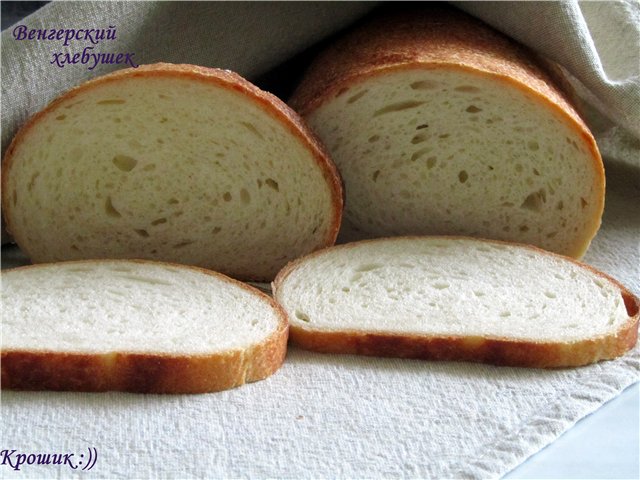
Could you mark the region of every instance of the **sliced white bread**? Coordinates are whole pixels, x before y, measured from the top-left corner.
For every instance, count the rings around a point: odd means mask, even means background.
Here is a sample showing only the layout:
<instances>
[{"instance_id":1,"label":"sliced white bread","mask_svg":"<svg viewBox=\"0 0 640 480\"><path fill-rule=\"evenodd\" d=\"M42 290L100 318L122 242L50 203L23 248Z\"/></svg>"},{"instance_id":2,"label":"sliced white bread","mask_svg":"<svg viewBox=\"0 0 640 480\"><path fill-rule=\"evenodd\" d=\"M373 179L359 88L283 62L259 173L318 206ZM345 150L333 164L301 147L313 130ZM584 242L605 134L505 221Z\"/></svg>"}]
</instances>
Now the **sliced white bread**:
<instances>
[{"instance_id":1,"label":"sliced white bread","mask_svg":"<svg viewBox=\"0 0 640 480\"><path fill-rule=\"evenodd\" d=\"M278 369L285 357L288 328L286 317L279 306L269 297L255 289L217 273L193 267L144 261L107 260L70 262L23 267L2 272L2 292L1 387L5 389L101 391L111 390L164 393L192 393L218 391L265 378Z\"/></svg>"},{"instance_id":2,"label":"sliced white bread","mask_svg":"<svg viewBox=\"0 0 640 480\"><path fill-rule=\"evenodd\" d=\"M296 114L276 97L261 90L232 72L186 65L158 64L123 70L92 80L63 95L29 121L16 136L5 157L2 174L4 211L8 230L34 263L94 258L139 258L177 262L213 269L244 280L270 281L286 262L334 242L339 227L342 208L341 182L325 151Z\"/></svg>"},{"instance_id":3,"label":"sliced white bread","mask_svg":"<svg viewBox=\"0 0 640 480\"><path fill-rule=\"evenodd\" d=\"M280 272L273 284L274 296L289 316L291 342L308 349L325 352L446 360L459 360L528 367L557 367L576 366L620 356L636 343L638 326L638 299L616 281L593 269L568 258L528 246L460 237L399 237L352 243L326 249L295 261Z\"/></svg>"},{"instance_id":4,"label":"sliced white bread","mask_svg":"<svg viewBox=\"0 0 640 480\"><path fill-rule=\"evenodd\" d=\"M582 256L599 227L603 208L605 183L601 158L592 135L562 91L534 61L532 53L477 20L453 8L429 4L398 13L379 16L337 42L317 58L302 81L290 102L324 141L340 171L345 185L345 213L341 236L344 240L397 235L430 234L468 235L527 243L577 258Z\"/></svg>"}]
</instances>

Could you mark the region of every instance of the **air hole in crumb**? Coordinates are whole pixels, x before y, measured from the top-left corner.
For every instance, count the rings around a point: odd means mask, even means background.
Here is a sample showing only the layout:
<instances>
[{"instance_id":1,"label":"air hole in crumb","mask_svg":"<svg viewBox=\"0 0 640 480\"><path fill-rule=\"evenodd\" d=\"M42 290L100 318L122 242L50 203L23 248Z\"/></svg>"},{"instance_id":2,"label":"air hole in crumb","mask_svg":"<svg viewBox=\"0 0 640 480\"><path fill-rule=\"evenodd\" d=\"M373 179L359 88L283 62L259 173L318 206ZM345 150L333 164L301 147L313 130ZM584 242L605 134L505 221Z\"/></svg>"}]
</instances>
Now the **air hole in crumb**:
<instances>
[{"instance_id":1,"label":"air hole in crumb","mask_svg":"<svg viewBox=\"0 0 640 480\"><path fill-rule=\"evenodd\" d=\"M223 194L223 198L225 202L228 202L232 200L232 196L230 192L226 192Z\"/></svg>"},{"instance_id":2,"label":"air hole in crumb","mask_svg":"<svg viewBox=\"0 0 640 480\"><path fill-rule=\"evenodd\" d=\"M106 100L99 101L98 100L97 105L117 105L126 103L126 101L122 99L108 99Z\"/></svg>"},{"instance_id":3,"label":"air hole in crumb","mask_svg":"<svg viewBox=\"0 0 640 480\"><path fill-rule=\"evenodd\" d=\"M38 172L37 172L32 175L30 180L27 186L28 191L31 192L35 184L36 179L39 177L40 173Z\"/></svg>"},{"instance_id":4,"label":"air hole in crumb","mask_svg":"<svg viewBox=\"0 0 640 480\"><path fill-rule=\"evenodd\" d=\"M537 212L541 211L543 207L546 202L546 192L544 189L540 189L539 191L529 194L522 203L520 207L521 208Z\"/></svg>"},{"instance_id":5,"label":"air hole in crumb","mask_svg":"<svg viewBox=\"0 0 640 480\"><path fill-rule=\"evenodd\" d=\"M308 315L302 311L296 310L295 315L299 320L306 322L310 322L310 319Z\"/></svg>"},{"instance_id":6,"label":"air hole in crumb","mask_svg":"<svg viewBox=\"0 0 640 480\"><path fill-rule=\"evenodd\" d=\"M557 236L558 232L556 231L552 232L551 232L546 235L547 238L555 238L553 237Z\"/></svg>"},{"instance_id":7,"label":"air hole in crumb","mask_svg":"<svg viewBox=\"0 0 640 480\"><path fill-rule=\"evenodd\" d=\"M563 210L564 207L563 202L564 201L559 201L556 206L556 209L559 210Z\"/></svg>"},{"instance_id":8,"label":"air hole in crumb","mask_svg":"<svg viewBox=\"0 0 640 480\"><path fill-rule=\"evenodd\" d=\"M551 299L555 299L556 298L556 294L552 292L546 291L545 290L544 295L547 297Z\"/></svg>"},{"instance_id":9,"label":"air hole in crumb","mask_svg":"<svg viewBox=\"0 0 640 480\"><path fill-rule=\"evenodd\" d=\"M379 140L380 138L380 136L378 135L374 135L370 137L369 137L368 141L369 143L373 143Z\"/></svg>"},{"instance_id":10,"label":"air hole in crumb","mask_svg":"<svg viewBox=\"0 0 640 480\"><path fill-rule=\"evenodd\" d=\"M586 200L582 197L580 199L581 204L581 208L584 209L587 205L588 204Z\"/></svg>"},{"instance_id":11,"label":"air hole in crumb","mask_svg":"<svg viewBox=\"0 0 640 480\"><path fill-rule=\"evenodd\" d=\"M115 166L119 169L123 171L128 172L134 169L138 162L133 158L129 156L120 154L113 157L112 161Z\"/></svg>"},{"instance_id":12,"label":"air hole in crumb","mask_svg":"<svg viewBox=\"0 0 640 480\"><path fill-rule=\"evenodd\" d=\"M428 169L431 169L436 165L437 161L437 157L433 156L431 157L429 157L426 162L426 165Z\"/></svg>"},{"instance_id":13,"label":"air hole in crumb","mask_svg":"<svg viewBox=\"0 0 640 480\"><path fill-rule=\"evenodd\" d=\"M464 183L467 181L468 177L467 171L463 170L459 172L458 177L460 183Z\"/></svg>"},{"instance_id":14,"label":"air hole in crumb","mask_svg":"<svg viewBox=\"0 0 640 480\"><path fill-rule=\"evenodd\" d=\"M416 130L420 130L423 129L428 128L428 124L421 124L417 126L416 125Z\"/></svg>"},{"instance_id":15,"label":"air hole in crumb","mask_svg":"<svg viewBox=\"0 0 640 480\"><path fill-rule=\"evenodd\" d=\"M179 202L179 200L175 198L170 198L168 201L169 204L178 204Z\"/></svg>"},{"instance_id":16,"label":"air hole in crumb","mask_svg":"<svg viewBox=\"0 0 640 480\"><path fill-rule=\"evenodd\" d=\"M435 282L437 283L433 284L433 287L439 290L441 290L446 289L450 287L450 284L446 282Z\"/></svg>"},{"instance_id":17,"label":"air hole in crumb","mask_svg":"<svg viewBox=\"0 0 640 480\"><path fill-rule=\"evenodd\" d=\"M387 106L377 110L374 112L373 117L375 117L389 113L393 113L406 110L415 108L424 104L424 101L404 101L388 105Z\"/></svg>"},{"instance_id":18,"label":"air hole in crumb","mask_svg":"<svg viewBox=\"0 0 640 480\"><path fill-rule=\"evenodd\" d=\"M474 291L474 295L478 297L480 297L485 296L485 293L481 291Z\"/></svg>"},{"instance_id":19,"label":"air hole in crumb","mask_svg":"<svg viewBox=\"0 0 640 480\"><path fill-rule=\"evenodd\" d=\"M504 317L503 318L511 316L511 313L507 311L504 311L500 313L500 317Z\"/></svg>"},{"instance_id":20,"label":"air hole in crumb","mask_svg":"<svg viewBox=\"0 0 640 480\"><path fill-rule=\"evenodd\" d=\"M63 115L60 115L54 118L57 120L61 121L66 119L66 115L62 114Z\"/></svg>"},{"instance_id":21,"label":"air hole in crumb","mask_svg":"<svg viewBox=\"0 0 640 480\"><path fill-rule=\"evenodd\" d=\"M146 229L134 229L135 232L140 236L144 238L146 238L150 236Z\"/></svg>"},{"instance_id":22,"label":"air hole in crumb","mask_svg":"<svg viewBox=\"0 0 640 480\"><path fill-rule=\"evenodd\" d=\"M422 156L427 153L431 151L431 147L428 147L421 149L413 153L411 157L411 161L414 162Z\"/></svg>"},{"instance_id":23,"label":"air hole in crumb","mask_svg":"<svg viewBox=\"0 0 640 480\"><path fill-rule=\"evenodd\" d=\"M220 232L221 231L221 227L217 226L212 229L212 234L216 234Z\"/></svg>"},{"instance_id":24,"label":"air hole in crumb","mask_svg":"<svg viewBox=\"0 0 640 480\"><path fill-rule=\"evenodd\" d=\"M79 251L79 248L74 244L73 243L70 247L71 249L75 251Z\"/></svg>"},{"instance_id":25,"label":"air hole in crumb","mask_svg":"<svg viewBox=\"0 0 640 480\"><path fill-rule=\"evenodd\" d=\"M373 173L372 178L375 183L381 172L380 170L377 170Z\"/></svg>"},{"instance_id":26,"label":"air hole in crumb","mask_svg":"<svg viewBox=\"0 0 640 480\"><path fill-rule=\"evenodd\" d=\"M120 217L122 216L120 212L113 206L112 200L110 196L109 195L106 199L105 204L105 211L108 216L113 217Z\"/></svg>"},{"instance_id":27,"label":"air hole in crumb","mask_svg":"<svg viewBox=\"0 0 640 480\"><path fill-rule=\"evenodd\" d=\"M351 291L349 287L343 287L342 290L343 292L348 293Z\"/></svg>"},{"instance_id":28,"label":"air hole in crumb","mask_svg":"<svg viewBox=\"0 0 640 480\"><path fill-rule=\"evenodd\" d=\"M253 134L257 137L262 140L264 140L264 137L256 127L256 126L251 123L247 122L241 122L239 123L243 126Z\"/></svg>"},{"instance_id":29,"label":"air hole in crumb","mask_svg":"<svg viewBox=\"0 0 640 480\"><path fill-rule=\"evenodd\" d=\"M438 136L438 138L443 139L445 139L449 137L451 135L447 133L448 134L442 134Z\"/></svg>"},{"instance_id":30,"label":"air hole in crumb","mask_svg":"<svg viewBox=\"0 0 640 480\"><path fill-rule=\"evenodd\" d=\"M160 219L153 220L151 223L152 226L157 226L155 225L163 224L167 222L167 219L165 218L158 218Z\"/></svg>"},{"instance_id":31,"label":"air hole in crumb","mask_svg":"<svg viewBox=\"0 0 640 480\"><path fill-rule=\"evenodd\" d=\"M482 109L474 105L469 105L471 106L467 107L465 111L469 113L476 113L482 111Z\"/></svg>"},{"instance_id":32,"label":"air hole in crumb","mask_svg":"<svg viewBox=\"0 0 640 480\"><path fill-rule=\"evenodd\" d=\"M364 90L350 97L347 101L348 104L351 104L357 101L365 95L368 91L369 90Z\"/></svg>"},{"instance_id":33,"label":"air hole in crumb","mask_svg":"<svg viewBox=\"0 0 640 480\"><path fill-rule=\"evenodd\" d=\"M462 86L455 87L454 90L456 91L468 93L473 93L478 92L481 90L480 89L474 86L466 85L460 85Z\"/></svg>"},{"instance_id":34,"label":"air hole in crumb","mask_svg":"<svg viewBox=\"0 0 640 480\"><path fill-rule=\"evenodd\" d=\"M371 263L369 264L364 264L355 269L356 272L366 272L381 268L383 267L383 265L378 263Z\"/></svg>"},{"instance_id":35,"label":"air hole in crumb","mask_svg":"<svg viewBox=\"0 0 640 480\"><path fill-rule=\"evenodd\" d=\"M423 142L428 139L428 134L426 133L419 133L421 134L417 134L411 139L411 143L414 144L418 144Z\"/></svg>"},{"instance_id":36,"label":"air hole in crumb","mask_svg":"<svg viewBox=\"0 0 640 480\"><path fill-rule=\"evenodd\" d=\"M270 178L267 178L265 181L266 185L278 192L279 192L279 187L278 183L274 180Z\"/></svg>"},{"instance_id":37,"label":"air hole in crumb","mask_svg":"<svg viewBox=\"0 0 640 480\"><path fill-rule=\"evenodd\" d=\"M529 141L527 144L528 149L534 151L540 150L539 149L539 145L537 141Z\"/></svg>"},{"instance_id":38,"label":"air hole in crumb","mask_svg":"<svg viewBox=\"0 0 640 480\"><path fill-rule=\"evenodd\" d=\"M521 232L525 232L529 231L529 227L526 225L522 225L519 227L519 231Z\"/></svg>"},{"instance_id":39,"label":"air hole in crumb","mask_svg":"<svg viewBox=\"0 0 640 480\"><path fill-rule=\"evenodd\" d=\"M151 163L146 165L141 169L144 171L151 171L155 170L156 166L155 164Z\"/></svg>"},{"instance_id":40,"label":"air hole in crumb","mask_svg":"<svg viewBox=\"0 0 640 480\"><path fill-rule=\"evenodd\" d=\"M191 240L186 240L173 245L173 248L181 248L189 245L195 243L195 241Z\"/></svg>"},{"instance_id":41,"label":"air hole in crumb","mask_svg":"<svg viewBox=\"0 0 640 480\"><path fill-rule=\"evenodd\" d=\"M539 171L535 168L533 168L532 171L534 175L538 176L540 175Z\"/></svg>"},{"instance_id":42,"label":"air hole in crumb","mask_svg":"<svg viewBox=\"0 0 640 480\"><path fill-rule=\"evenodd\" d=\"M251 200L249 192L244 188L242 188L240 192L240 196L241 200L242 203L246 204L250 203L250 199Z\"/></svg>"},{"instance_id":43,"label":"air hole in crumb","mask_svg":"<svg viewBox=\"0 0 640 480\"><path fill-rule=\"evenodd\" d=\"M410 88L414 90L430 90L438 87L438 83L428 80L423 80L421 81L417 81L410 84Z\"/></svg>"}]
</instances>

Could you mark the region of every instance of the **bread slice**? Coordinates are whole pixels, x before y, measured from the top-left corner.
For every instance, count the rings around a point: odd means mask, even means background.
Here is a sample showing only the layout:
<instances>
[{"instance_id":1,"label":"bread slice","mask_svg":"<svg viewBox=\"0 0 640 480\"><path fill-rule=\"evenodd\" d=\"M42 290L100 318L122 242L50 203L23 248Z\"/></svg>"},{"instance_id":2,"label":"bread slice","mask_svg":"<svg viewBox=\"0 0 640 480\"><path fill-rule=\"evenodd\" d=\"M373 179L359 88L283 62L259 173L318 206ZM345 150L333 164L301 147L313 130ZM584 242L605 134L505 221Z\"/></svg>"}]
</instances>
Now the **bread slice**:
<instances>
[{"instance_id":1,"label":"bread slice","mask_svg":"<svg viewBox=\"0 0 640 480\"><path fill-rule=\"evenodd\" d=\"M603 209L605 184L603 166L594 138L565 96L534 61L532 53L478 21L453 8L430 4L397 13L379 16L342 39L318 57L302 81L290 102L304 117L327 146L344 179L346 198L342 236L347 240L370 237L423 234L467 235L527 243L577 258L582 256L599 227Z\"/></svg>"},{"instance_id":2,"label":"bread slice","mask_svg":"<svg viewBox=\"0 0 640 480\"><path fill-rule=\"evenodd\" d=\"M246 285L219 274L194 267L144 261L107 260L69 262L24 267L3 271L2 280L3 317L1 359L1 386L5 389L101 391L111 390L164 393L193 393L223 390L265 378L278 369L285 357L288 328L286 318L280 307L269 297Z\"/></svg>"},{"instance_id":3,"label":"bread slice","mask_svg":"<svg viewBox=\"0 0 640 480\"><path fill-rule=\"evenodd\" d=\"M334 243L341 217L342 197L340 178L322 146L289 107L272 95L262 91L232 72L186 65L158 64L123 70L92 80L66 93L29 121L19 132L5 155L3 173L3 205L9 231L34 263L95 258L138 258L169 261L213 269L244 280L270 281L289 260Z\"/></svg>"},{"instance_id":4,"label":"bread slice","mask_svg":"<svg viewBox=\"0 0 640 480\"><path fill-rule=\"evenodd\" d=\"M557 367L576 366L620 356L637 342L639 300L616 281L589 267L567 258L528 246L460 237L398 237L352 243L326 249L295 261L280 272L273 284L275 298L288 314L291 326L290 339L295 344L315 351L444 360L459 360L528 367Z\"/></svg>"}]
</instances>

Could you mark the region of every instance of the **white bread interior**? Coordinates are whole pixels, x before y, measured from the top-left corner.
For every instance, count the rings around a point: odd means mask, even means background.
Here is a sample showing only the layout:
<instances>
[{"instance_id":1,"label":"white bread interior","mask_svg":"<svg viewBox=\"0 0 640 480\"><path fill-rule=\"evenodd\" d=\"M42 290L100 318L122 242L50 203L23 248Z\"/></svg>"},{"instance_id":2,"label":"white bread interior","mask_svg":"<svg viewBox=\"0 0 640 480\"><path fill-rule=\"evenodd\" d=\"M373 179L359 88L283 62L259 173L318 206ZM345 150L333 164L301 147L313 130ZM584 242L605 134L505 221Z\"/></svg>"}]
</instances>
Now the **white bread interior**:
<instances>
[{"instance_id":1,"label":"white bread interior","mask_svg":"<svg viewBox=\"0 0 640 480\"><path fill-rule=\"evenodd\" d=\"M256 291L222 276L187 267L149 262L111 261L84 261L25 267L3 272L2 299L3 314L2 337L2 351L73 353L95 354L116 352L135 353L149 353L170 356L208 355L248 349L261 343L283 328L281 315L267 299Z\"/></svg>"},{"instance_id":2,"label":"white bread interior","mask_svg":"<svg viewBox=\"0 0 640 480\"><path fill-rule=\"evenodd\" d=\"M159 75L134 73L109 81L99 82L64 97L32 122L14 145L4 183L5 214L15 239L35 263L94 258L137 258L170 261L213 269L243 279L270 280L287 261L334 242L340 200L317 148L311 148L309 138L297 131L303 127L296 121L283 121L284 104L268 109L269 100L246 94L231 83L207 81L207 77L162 74L173 66L158 66Z\"/></svg>"},{"instance_id":3,"label":"white bread interior","mask_svg":"<svg viewBox=\"0 0 640 480\"><path fill-rule=\"evenodd\" d=\"M391 69L354 80L336 96L323 102L305 118L326 144L344 180L346 200L342 234L342 241L392 235L423 234L466 235L528 243L556 252L576 257L582 257L599 226L604 194L601 166L595 161L590 143L559 108L553 108L536 93L519 87L514 82L502 77L453 66L431 66Z\"/></svg>"},{"instance_id":4,"label":"white bread interior","mask_svg":"<svg viewBox=\"0 0 640 480\"><path fill-rule=\"evenodd\" d=\"M631 321L620 286L603 275L568 259L524 246L464 238L429 237L417 238L406 237L359 242L326 249L298 260L284 269L274 281L275 297L289 315L293 336L296 330L310 333L341 332L346 335L383 333L408 337L449 338L453 337L495 339L536 343L567 344L601 339L615 335Z\"/></svg>"}]
</instances>

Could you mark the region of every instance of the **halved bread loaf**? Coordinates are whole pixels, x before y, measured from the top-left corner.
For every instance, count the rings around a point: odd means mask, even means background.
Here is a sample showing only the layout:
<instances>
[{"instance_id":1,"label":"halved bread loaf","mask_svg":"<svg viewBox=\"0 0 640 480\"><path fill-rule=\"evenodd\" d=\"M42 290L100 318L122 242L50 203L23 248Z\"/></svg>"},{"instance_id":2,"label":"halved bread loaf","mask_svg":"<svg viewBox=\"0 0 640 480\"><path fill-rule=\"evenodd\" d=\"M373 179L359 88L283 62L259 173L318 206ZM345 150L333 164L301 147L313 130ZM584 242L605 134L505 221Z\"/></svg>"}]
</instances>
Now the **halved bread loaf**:
<instances>
[{"instance_id":1,"label":"halved bread loaf","mask_svg":"<svg viewBox=\"0 0 640 480\"><path fill-rule=\"evenodd\" d=\"M530 52L475 19L450 7L420 5L412 10L380 16L338 41L316 59L289 103L299 111L326 144L344 179L346 200L342 235L345 240L390 235L429 234L468 235L528 243L571 256L581 258L599 227L604 203L604 173L601 159L592 134L551 78L534 62Z\"/></svg>"},{"instance_id":2,"label":"halved bread loaf","mask_svg":"<svg viewBox=\"0 0 640 480\"><path fill-rule=\"evenodd\" d=\"M460 237L399 237L352 243L326 249L293 262L279 273L273 285L275 298L289 315L292 342L308 349L326 352L447 360L460 360L529 367L555 367L576 366L620 356L637 342L639 300L616 281L589 267L567 258L528 246Z\"/></svg>"},{"instance_id":3,"label":"halved bread loaf","mask_svg":"<svg viewBox=\"0 0 640 480\"><path fill-rule=\"evenodd\" d=\"M286 261L334 243L341 217L342 197L340 178L324 150L295 113L277 98L259 89L232 72L185 65L158 64L123 70L89 81L57 99L22 128L7 151L3 167L3 206L8 228L18 244L35 263L92 258L140 258L169 261L210 268L245 280L271 280Z\"/></svg>"},{"instance_id":4,"label":"halved bread loaf","mask_svg":"<svg viewBox=\"0 0 640 480\"><path fill-rule=\"evenodd\" d=\"M116 260L68 262L25 267L4 271L2 275L2 311L1 388L95 391L117 390L134 392L187 393L218 391L265 378L279 368L285 356L288 328L286 318L280 307L270 298L257 290L222 275L198 268L151 262Z\"/></svg>"}]
</instances>

